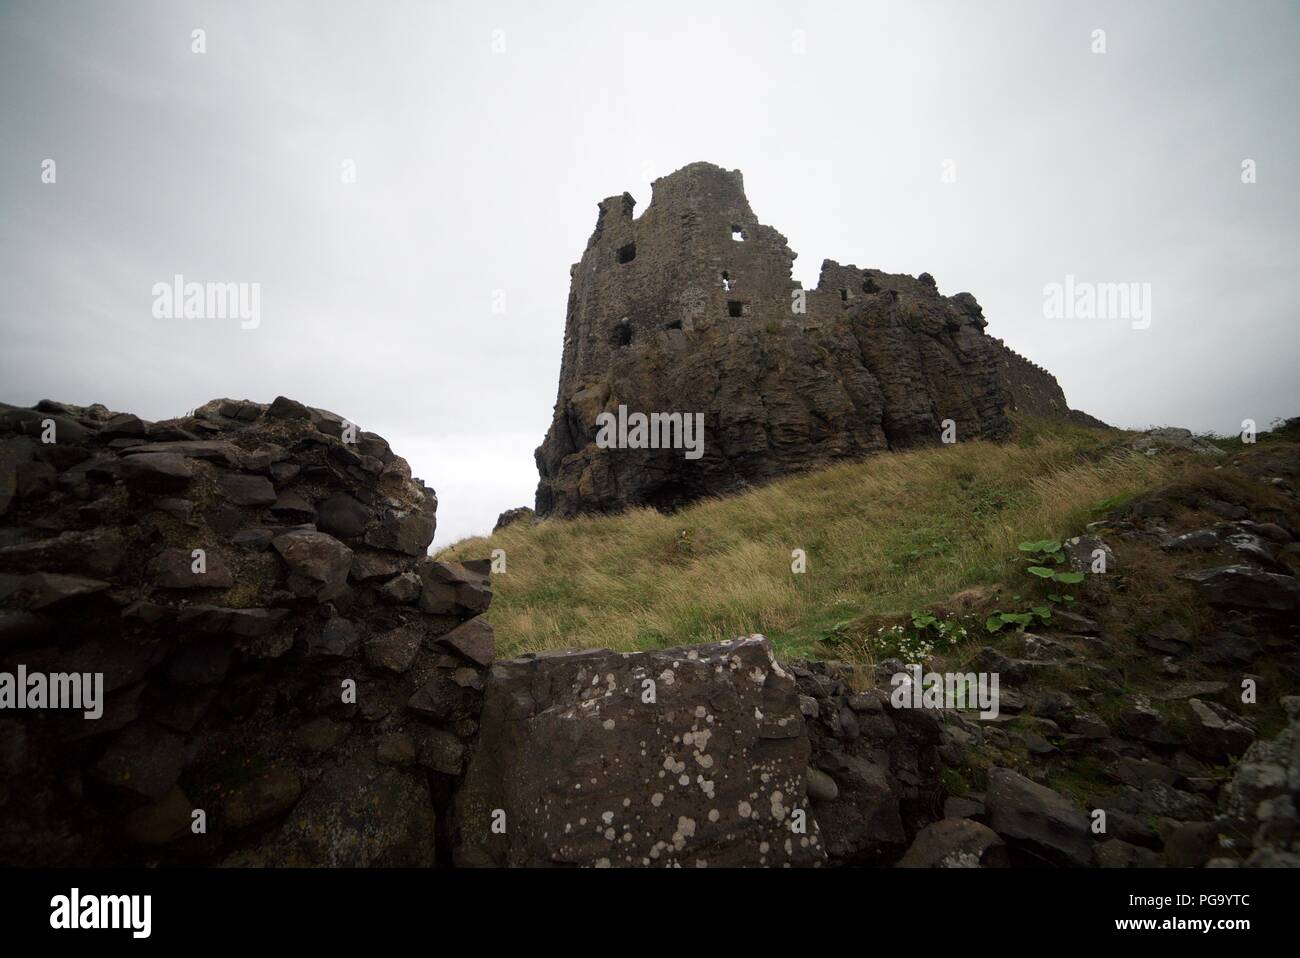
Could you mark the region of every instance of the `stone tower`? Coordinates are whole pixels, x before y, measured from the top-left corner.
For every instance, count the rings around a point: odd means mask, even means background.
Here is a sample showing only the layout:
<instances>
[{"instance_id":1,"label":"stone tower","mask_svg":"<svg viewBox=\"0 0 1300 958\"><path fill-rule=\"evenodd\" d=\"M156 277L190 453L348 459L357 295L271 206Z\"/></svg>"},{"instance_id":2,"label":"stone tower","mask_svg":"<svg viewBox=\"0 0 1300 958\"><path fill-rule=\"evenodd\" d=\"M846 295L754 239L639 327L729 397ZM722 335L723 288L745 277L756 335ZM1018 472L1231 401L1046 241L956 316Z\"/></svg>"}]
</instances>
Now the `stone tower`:
<instances>
[{"instance_id":1,"label":"stone tower","mask_svg":"<svg viewBox=\"0 0 1300 958\"><path fill-rule=\"evenodd\" d=\"M628 193L602 200L594 232L571 277L558 396L550 430L535 455L541 477L535 502L538 514L562 516L617 511L640 504L665 509L833 461L940 441L945 420L953 420L958 441L1001 438L1008 433L1005 348L984 333L983 311L970 293L942 297L928 273L915 278L824 261L817 289L804 291L791 274L795 254L779 231L758 221L745 197L741 173L700 162L654 181L652 201L641 217L633 218L634 200ZM703 414L703 455L689 460L680 448L601 448L597 417L622 406L630 413Z\"/></svg>"}]
</instances>

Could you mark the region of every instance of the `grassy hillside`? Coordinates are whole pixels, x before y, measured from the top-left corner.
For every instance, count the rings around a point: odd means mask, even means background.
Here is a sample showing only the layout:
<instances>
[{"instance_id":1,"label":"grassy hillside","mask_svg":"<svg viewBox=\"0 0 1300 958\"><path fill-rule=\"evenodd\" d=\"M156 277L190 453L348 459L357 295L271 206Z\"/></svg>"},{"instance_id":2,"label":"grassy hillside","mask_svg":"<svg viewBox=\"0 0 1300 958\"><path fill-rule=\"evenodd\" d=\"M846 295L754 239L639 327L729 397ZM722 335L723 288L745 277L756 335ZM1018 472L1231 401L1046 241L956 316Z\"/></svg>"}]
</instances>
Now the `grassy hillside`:
<instances>
[{"instance_id":1,"label":"grassy hillside","mask_svg":"<svg viewBox=\"0 0 1300 958\"><path fill-rule=\"evenodd\" d=\"M885 455L787 479L731 498L701 502L671 516L644 509L617 516L513 525L489 537L463 540L443 550L439 558L482 558L498 547L506 552L507 573L494 576L495 595L490 613L501 653L598 646L631 650L763 633L785 654L818 654L821 642L838 623L910 613L968 590L976 608L1020 588L1025 577L1016 546L1022 541L1078 534L1086 523L1129 495L1174 478L1186 465L1181 457L1140 455L1126 449L1127 434L1021 419L1013 442L973 443ZM805 574L791 572L792 550L799 548L808 556Z\"/></svg>"}]
</instances>

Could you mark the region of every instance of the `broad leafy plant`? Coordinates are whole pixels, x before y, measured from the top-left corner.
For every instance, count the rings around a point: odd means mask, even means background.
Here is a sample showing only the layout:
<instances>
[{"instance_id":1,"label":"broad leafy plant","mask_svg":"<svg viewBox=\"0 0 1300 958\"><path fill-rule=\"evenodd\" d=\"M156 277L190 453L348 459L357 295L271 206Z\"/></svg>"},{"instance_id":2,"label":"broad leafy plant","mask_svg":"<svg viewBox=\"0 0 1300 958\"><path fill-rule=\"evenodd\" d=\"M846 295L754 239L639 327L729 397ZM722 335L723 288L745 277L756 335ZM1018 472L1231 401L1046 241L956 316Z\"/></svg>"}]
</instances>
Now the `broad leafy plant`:
<instances>
[{"instance_id":1,"label":"broad leafy plant","mask_svg":"<svg viewBox=\"0 0 1300 958\"><path fill-rule=\"evenodd\" d=\"M1066 559L1061 542L1054 538L1020 543L1018 547L1021 556L1028 564L1026 572L1044 584L1050 583L1058 587L1058 591L1048 592L1045 597L1048 604L1033 605L1024 611L1016 612L995 611L985 620L985 628L989 633L997 632L1008 626L1026 628L1035 622L1046 623L1052 618L1051 605L1069 605L1076 600L1061 587L1078 585L1084 581L1084 573L1053 568L1066 564Z\"/></svg>"},{"instance_id":2,"label":"broad leafy plant","mask_svg":"<svg viewBox=\"0 0 1300 958\"><path fill-rule=\"evenodd\" d=\"M1046 539L1037 541L1020 543L1018 548L1030 564L1027 569L1028 573L1038 578L1068 585L1077 585L1085 579L1081 572L1067 571L1057 571L1048 564L1063 565L1066 560L1061 544L1058 540Z\"/></svg>"}]
</instances>

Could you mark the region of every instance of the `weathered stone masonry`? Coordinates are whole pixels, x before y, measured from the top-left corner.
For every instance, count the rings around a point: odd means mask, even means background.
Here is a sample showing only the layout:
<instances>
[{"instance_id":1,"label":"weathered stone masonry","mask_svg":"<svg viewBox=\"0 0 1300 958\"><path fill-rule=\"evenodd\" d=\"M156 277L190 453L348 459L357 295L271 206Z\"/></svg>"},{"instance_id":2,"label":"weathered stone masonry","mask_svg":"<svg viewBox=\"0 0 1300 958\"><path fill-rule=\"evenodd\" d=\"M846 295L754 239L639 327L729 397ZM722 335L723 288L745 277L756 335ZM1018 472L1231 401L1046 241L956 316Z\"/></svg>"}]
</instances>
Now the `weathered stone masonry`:
<instances>
[{"instance_id":1,"label":"weathered stone masonry","mask_svg":"<svg viewBox=\"0 0 1300 958\"><path fill-rule=\"evenodd\" d=\"M0 672L103 673L103 717L87 721L81 711L0 711L0 864L433 865L446 845L445 810L477 727L483 673L493 658L493 633L480 617L491 596L486 562L437 563L425 554L434 533L437 500L380 436L354 430L336 415L281 398L270 404L217 400L180 419L148 424L134 416L49 402L0 412Z\"/></svg>"}]
</instances>

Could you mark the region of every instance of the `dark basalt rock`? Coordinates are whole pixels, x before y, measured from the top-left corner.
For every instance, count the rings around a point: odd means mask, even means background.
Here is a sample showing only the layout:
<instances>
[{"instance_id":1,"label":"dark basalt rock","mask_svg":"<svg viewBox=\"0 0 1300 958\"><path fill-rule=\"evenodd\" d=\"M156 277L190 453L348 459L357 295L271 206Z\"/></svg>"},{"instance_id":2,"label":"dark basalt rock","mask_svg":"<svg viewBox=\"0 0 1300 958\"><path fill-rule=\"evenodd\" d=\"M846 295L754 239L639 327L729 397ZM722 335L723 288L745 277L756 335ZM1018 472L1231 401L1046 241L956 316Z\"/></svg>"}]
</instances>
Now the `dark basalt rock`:
<instances>
[{"instance_id":1,"label":"dark basalt rock","mask_svg":"<svg viewBox=\"0 0 1300 958\"><path fill-rule=\"evenodd\" d=\"M1293 576L1263 571L1248 565L1232 565L1212 568L1184 574L1183 578L1194 583L1212 605L1243 609L1254 609L1278 612L1292 612L1300 608L1300 580Z\"/></svg>"},{"instance_id":2,"label":"dark basalt rock","mask_svg":"<svg viewBox=\"0 0 1300 958\"><path fill-rule=\"evenodd\" d=\"M1057 792L1033 782L1009 769L994 768L989 771L989 787L986 796L987 823L991 829L1025 854L1044 863L1061 866L1087 866L1091 861L1091 846L1088 820L1082 811Z\"/></svg>"}]
</instances>

